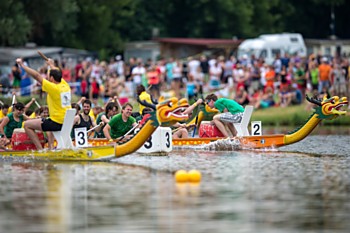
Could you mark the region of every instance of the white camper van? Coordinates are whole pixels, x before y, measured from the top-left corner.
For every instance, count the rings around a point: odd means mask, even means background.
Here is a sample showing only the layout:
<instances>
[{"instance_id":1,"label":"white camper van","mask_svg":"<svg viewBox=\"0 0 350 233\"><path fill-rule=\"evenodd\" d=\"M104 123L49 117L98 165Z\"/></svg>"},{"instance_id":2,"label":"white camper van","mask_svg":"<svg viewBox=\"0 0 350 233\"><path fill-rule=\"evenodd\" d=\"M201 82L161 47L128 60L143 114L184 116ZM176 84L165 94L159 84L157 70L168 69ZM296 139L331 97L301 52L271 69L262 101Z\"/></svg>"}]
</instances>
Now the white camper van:
<instances>
[{"instance_id":1,"label":"white camper van","mask_svg":"<svg viewBox=\"0 0 350 233\"><path fill-rule=\"evenodd\" d=\"M272 64L277 54L284 56L285 52L291 55L297 54L302 57L307 55L307 51L302 35L298 33L283 33L279 34L263 34L257 38L244 40L238 47L238 58L241 58L245 55L250 56L254 54L256 58L264 58L267 64Z\"/></svg>"}]
</instances>

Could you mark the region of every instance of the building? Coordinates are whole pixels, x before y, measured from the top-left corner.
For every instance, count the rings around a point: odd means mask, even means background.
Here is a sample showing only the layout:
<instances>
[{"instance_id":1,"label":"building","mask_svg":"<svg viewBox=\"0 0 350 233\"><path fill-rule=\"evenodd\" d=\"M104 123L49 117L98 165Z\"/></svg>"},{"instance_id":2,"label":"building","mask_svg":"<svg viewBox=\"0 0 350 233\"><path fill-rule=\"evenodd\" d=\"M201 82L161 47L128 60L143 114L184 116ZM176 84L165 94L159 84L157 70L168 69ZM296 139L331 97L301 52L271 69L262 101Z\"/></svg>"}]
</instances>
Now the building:
<instances>
[{"instance_id":1,"label":"building","mask_svg":"<svg viewBox=\"0 0 350 233\"><path fill-rule=\"evenodd\" d=\"M131 42L126 44L125 48L124 57L126 61L131 57L137 57L141 58L145 61L148 59L157 60L161 57L167 58L171 57L178 58L184 58L204 53L209 54L223 54L227 57L234 51L236 50L238 46L241 42L241 40L227 39L219 39L177 38L155 38L151 41L147 41Z\"/></svg>"},{"instance_id":2,"label":"building","mask_svg":"<svg viewBox=\"0 0 350 233\"><path fill-rule=\"evenodd\" d=\"M350 40L334 39L305 39L305 42L307 49L308 54L321 54L327 56L331 56L340 55L346 57L350 57Z\"/></svg>"}]
</instances>

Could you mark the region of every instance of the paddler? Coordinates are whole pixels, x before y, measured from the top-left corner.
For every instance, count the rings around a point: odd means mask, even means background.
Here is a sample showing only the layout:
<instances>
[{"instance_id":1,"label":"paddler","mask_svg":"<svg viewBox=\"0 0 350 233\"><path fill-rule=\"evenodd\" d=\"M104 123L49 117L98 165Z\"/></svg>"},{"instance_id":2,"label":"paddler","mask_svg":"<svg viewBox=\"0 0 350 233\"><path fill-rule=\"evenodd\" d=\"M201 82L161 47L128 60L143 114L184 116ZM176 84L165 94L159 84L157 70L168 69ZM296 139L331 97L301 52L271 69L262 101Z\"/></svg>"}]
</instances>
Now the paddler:
<instances>
[{"instance_id":1,"label":"paddler","mask_svg":"<svg viewBox=\"0 0 350 233\"><path fill-rule=\"evenodd\" d=\"M215 108L217 109L221 112L213 117L213 122L216 126L222 133L225 137L229 137L229 135L226 129L225 125L228 127L234 137L237 133L232 123L237 123L241 122L244 110L243 106L242 106L235 101L230 99L222 98L218 99L218 97L214 94L210 94L205 97L206 104L211 108Z\"/></svg>"},{"instance_id":2,"label":"paddler","mask_svg":"<svg viewBox=\"0 0 350 233\"><path fill-rule=\"evenodd\" d=\"M35 130L47 132L49 149L53 149L53 145L54 137L51 131L60 131L62 127L64 120L66 110L71 108L71 89L67 82L62 78L62 73L60 69L54 65L54 59L47 59L46 63L50 68L47 75L48 79L45 79L40 73L24 64L22 59L18 58L16 61L18 65L24 69L26 73L33 77L38 83L42 85L42 90L47 92L47 102L49 109L49 118L35 119L26 122L24 125L25 132L35 145L38 150L42 150L42 146L36 133Z\"/></svg>"}]
</instances>

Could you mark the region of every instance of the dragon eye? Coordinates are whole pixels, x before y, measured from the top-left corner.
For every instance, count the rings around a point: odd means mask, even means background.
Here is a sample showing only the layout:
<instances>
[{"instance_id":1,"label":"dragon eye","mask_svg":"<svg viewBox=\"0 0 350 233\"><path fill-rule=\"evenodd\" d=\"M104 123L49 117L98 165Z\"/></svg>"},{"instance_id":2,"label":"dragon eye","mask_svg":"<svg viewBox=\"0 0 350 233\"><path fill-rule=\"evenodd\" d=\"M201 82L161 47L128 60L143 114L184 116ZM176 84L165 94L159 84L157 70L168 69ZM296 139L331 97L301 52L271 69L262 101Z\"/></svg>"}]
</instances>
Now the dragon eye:
<instances>
[{"instance_id":1,"label":"dragon eye","mask_svg":"<svg viewBox=\"0 0 350 233\"><path fill-rule=\"evenodd\" d=\"M173 106L173 103L172 102L168 102L168 106L171 107Z\"/></svg>"}]
</instances>

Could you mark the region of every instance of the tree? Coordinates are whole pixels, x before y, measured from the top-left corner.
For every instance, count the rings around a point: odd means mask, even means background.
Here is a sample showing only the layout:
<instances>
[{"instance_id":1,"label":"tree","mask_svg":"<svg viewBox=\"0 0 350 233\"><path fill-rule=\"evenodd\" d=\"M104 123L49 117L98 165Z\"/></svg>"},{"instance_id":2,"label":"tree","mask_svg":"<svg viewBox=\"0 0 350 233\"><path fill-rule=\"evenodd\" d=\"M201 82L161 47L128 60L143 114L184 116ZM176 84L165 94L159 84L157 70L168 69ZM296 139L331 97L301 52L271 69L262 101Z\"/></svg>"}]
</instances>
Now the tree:
<instances>
[{"instance_id":1,"label":"tree","mask_svg":"<svg viewBox=\"0 0 350 233\"><path fill-rule=\"evenodd\" d=\"M30 33L31 27L31 23L23 9L23 4L15 0L9 0L5 1L0 1L0 40L1 46L6 46L23 45L27 40L27 38Z\"/></svg>"},{"instance_id":2,"label":"tree","mask_svg":"<svg viewBox=\"0 0 350 233\"><path fill-rule=\"evenodd\" d=\"M33 29L29 39L30 40L40 45L52 46L56 45L64 46L68 46L75 43L75 36L73 33L78 26L76 15L79 10L76 0L52 0L48 1L44 0L33 0L29 1L23 0L22 1L25 7L26 12L33 25Z\"/></svg>"}]
</instances>

